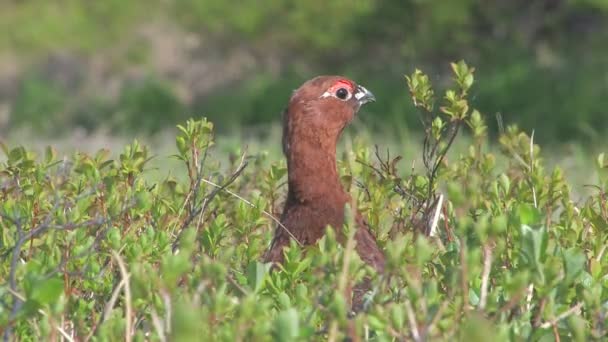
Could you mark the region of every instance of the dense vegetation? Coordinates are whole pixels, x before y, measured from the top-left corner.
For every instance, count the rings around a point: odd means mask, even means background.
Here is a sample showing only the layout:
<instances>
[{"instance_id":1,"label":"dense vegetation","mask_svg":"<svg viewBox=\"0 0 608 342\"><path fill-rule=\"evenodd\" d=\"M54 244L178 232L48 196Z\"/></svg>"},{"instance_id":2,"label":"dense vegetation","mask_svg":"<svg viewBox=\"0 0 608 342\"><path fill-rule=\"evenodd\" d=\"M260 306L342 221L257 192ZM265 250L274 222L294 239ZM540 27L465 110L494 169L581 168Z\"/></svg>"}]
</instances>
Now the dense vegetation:
<instances>
[{"instance_id":1,"label":"dense vegetation","mask_svg":"<svg viewBox=\"0 0 608 342\"><path fill-rule=\"evenodd\" d=\"M275 273L258 261L270 240L285 189L285 162L265 159L264 154L234 156L223 169L213 155L213 125L205 120L190 120L178 130L175 156L184 166L160 182L145 180L151 155L146 147L134 141L114 160L105 149L94 155L76 154L69 158L59 157L51 147L40 158L23 147L3 147L5 158L0 168L0 279L7 279L0 287L0 332L23 339L134 340L196 340L203 336L215 340L336 340L353 333L369 340L443 340L486 341L491 338L502 340L604 340L608 334L606 319L608 298L606 245L608 164L601 154L596 165L600 180L593 195L575 204L561 168L546 170L540 147L525 133L511 125L498 135L501 154L488 153L488 131L484 118L468 104L474 72L463 63L452 64L454 85L438 99L426 75L418 70L406 79L410 94L425 123L424 166L409 167L411 163L355 142L338 164L344 183L357 199L357 207L368 219L387 257L387 273L377 277L353 252L352 231L346 224L347 242L341 246L332 230L317 245L305 251L294 243L286 252L286 263ZM366 312L350 318L345 288L368 274L373 277L373 291L369 293ZM466 154L446 154L458 130L466 130L474 139Z\"/></svg>"},{"instance_id":2,"label":"dense vegetation","mask_svg":"<svg viewBox=\"0 0 608 342\"><path fill-rule=\"evenodd\" d=\"M118 132L155 132L184 121L192 115L206 115L223 131L275 121L291 91L304 80L321 73L343 73L358 81L376 93L379 99L368 122L369 126L418 128L414 109L401 92L403 81L398 75L409 72L412 65L424 67L435 81L442 83L448 79L447 61L464 58L478 66L478 77L485 85L471 94L477 107L487 113L490 132L497 132L495 113L501 113L506 122L515 122L544 141L582 140L595 143L606 130L606 111L608 60L608 2L601 0L427 1L406 0L312 1L300 2L273 0L260 7L257 1L241 1L238 6L222 0L140 1L102 1L65 0L59 1L32 0L28 1L5 1L0 16L0 56L7 54L17 61L19 73L2 81L2 65L7 60L0 58L0 110L8 103L10 111L9 121L3 121L5 131L24 126L49 134L65 133L75 126L92 131L103 128Z\"/></svg>"}]
</instances>

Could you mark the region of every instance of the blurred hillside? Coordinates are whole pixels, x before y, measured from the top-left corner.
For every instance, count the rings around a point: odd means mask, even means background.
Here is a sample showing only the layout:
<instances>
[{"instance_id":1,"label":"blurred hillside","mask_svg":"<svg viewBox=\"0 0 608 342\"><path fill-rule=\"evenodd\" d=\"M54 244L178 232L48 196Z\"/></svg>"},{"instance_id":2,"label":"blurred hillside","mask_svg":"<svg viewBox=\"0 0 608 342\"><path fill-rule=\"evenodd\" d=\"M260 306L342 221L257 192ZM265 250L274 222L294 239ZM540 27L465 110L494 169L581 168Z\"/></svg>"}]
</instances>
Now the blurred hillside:
<instances>
[{"instance_id":1,"label":"blurred hillside","mask_svg":"<svg viewBox=\"0 0 608 342\"><path fill-rule=\"evenodd\" d=\"M193 116L208 116L221 131L263 128L265 123L276 121L292 90L317 73L345 74L374 91L379 101L364 111L361 121L376 129L416 130L419 126L406 91L403 76L420 67L433 76L435 84L447 84L448 61L463 59L477 68L478 86L473 90L475 105L495 124L494 116L499 112L506 123L518 123L544 140L592 142L607 131L608 83L608 0L481 1L377 0L292 1L282 0L229 2L217 0L118 1L56 0L0 0L0 129L3 134L24 128L45 136L61 136L80 130L91 132L106 130L114 134L155 133Z\"/></svg>"}]
</instances>

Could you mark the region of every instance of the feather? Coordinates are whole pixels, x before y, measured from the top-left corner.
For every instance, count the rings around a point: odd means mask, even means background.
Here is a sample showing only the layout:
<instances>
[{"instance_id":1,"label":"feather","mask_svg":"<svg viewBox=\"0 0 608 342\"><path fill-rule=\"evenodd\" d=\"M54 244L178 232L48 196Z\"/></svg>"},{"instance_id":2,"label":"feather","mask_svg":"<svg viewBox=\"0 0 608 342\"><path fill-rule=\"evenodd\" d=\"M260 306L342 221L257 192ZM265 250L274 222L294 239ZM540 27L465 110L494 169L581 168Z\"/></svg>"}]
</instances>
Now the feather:
<instances>
[{"instance_id":1,"label":"feather","mask_svg":"<svg viewBox=\"0 0 608 342\"><path fill-rule=\"evenodd\" d=\"M353 118L363 103L351 93L358 89L366 89L341 76L319 76L306 82L294 92L283 114L283 128L282 145L288 168L288 194L280 220L283 227L277 226L271 246L263 258L268 262L279 263L283 262L283 250L292 236L303 246L316 243L325 233L326 226L330 225L340 233L345 217L345 204L350 203L351 197L342 187L337 169L336 158L336 148L341 132ZM385 258L366 222L359 212L355 212L356 231L355 238L357 243L355 248L361 259L380 273L384 272ZM346 87L350 94L342 99L334 95L337 90ZM372 93L365 90L368 97L373 98ZM362 298L354 299L354 304Z\"/></svg>"}]
</instances>

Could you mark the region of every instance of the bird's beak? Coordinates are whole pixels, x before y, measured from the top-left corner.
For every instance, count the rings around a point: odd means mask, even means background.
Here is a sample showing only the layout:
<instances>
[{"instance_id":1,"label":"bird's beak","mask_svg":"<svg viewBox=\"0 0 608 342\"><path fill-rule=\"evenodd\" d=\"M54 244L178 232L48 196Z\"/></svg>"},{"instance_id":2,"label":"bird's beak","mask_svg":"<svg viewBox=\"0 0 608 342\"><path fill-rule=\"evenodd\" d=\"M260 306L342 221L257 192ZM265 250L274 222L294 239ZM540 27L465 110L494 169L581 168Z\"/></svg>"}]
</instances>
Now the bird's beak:
<instances>
[{"instance_id":1,"label":"bird's beak","mask_svg":"<svg viewBox=\"0 0 608 342\"><path fill-rule=\"evenodd\" d=\"M369 91L367 89L360 85L358 85L355 92L354 97L356 98L360 105L363 105L370 102L375 102L376 100L375 96Z\"/></svg>"}]
</instances>

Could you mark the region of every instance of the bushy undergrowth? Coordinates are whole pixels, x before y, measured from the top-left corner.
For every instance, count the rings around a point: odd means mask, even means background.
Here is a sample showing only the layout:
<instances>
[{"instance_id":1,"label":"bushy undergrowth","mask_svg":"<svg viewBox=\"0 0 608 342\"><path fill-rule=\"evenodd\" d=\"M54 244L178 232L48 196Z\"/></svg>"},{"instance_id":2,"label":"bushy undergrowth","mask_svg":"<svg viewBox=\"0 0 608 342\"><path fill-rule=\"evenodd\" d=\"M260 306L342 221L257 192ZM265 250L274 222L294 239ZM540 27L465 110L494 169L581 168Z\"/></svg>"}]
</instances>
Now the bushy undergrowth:
<instances>
[{"instance_id":1,"label":"bushy undergrowth","mask_svg":"<svg viewBox=\"0 0 608 342\"><path fill-rule=\"evenodd\" d=\"M596 166L601 178L595 195L575 204L561 169L545 170L540 149L530 136L510 126L499 136L500 154L487 153L486 125L480 113L469 108L467 96L474 77L471 69L463 63L454 64L455 87L444 94L437 113L434 92L425 75L418 71L407 78L410 93L428 126L422 168L357 143L338 163L345 186L356 196L358 209L366 216L387 256L386 274L376 276L351 250L337 243L332 229L317 245L304 250L294 243L286 252L285 264L276 272L258 260L270 241L286 188L284 161L267 161L263 154L234 156L225 166L213 158L213 125L205 120L189 121L178 129L176 157L185 165L159 183L144 180L151 155L147 148L133 141L115 161L103 150L94 155L77 154L69 158L59 158L51 147L40 157L22 147L3 147L6 157L0 168L0 329L5 336L21 340L57 339L92 340L335 340L354 335L371 340L548 340L601 340L606 338L607 284L606 230L608 214L605 192L608 183L607 162L599 155ZM352 317L343 284L356 282L366 275L372 276L373 289L367 296L366 311ZM459 130L468 130L474 141L466 155L445 155Z\"/></svg>"}]
</instances>

